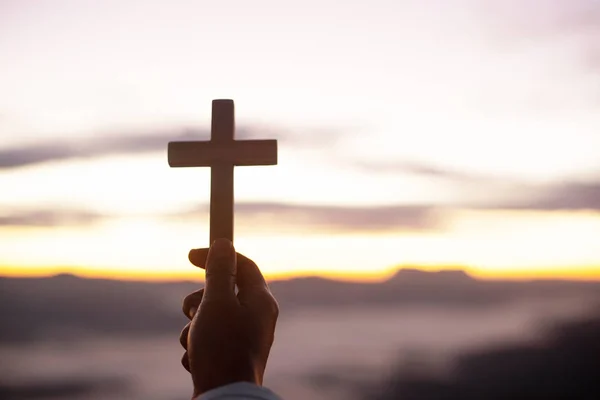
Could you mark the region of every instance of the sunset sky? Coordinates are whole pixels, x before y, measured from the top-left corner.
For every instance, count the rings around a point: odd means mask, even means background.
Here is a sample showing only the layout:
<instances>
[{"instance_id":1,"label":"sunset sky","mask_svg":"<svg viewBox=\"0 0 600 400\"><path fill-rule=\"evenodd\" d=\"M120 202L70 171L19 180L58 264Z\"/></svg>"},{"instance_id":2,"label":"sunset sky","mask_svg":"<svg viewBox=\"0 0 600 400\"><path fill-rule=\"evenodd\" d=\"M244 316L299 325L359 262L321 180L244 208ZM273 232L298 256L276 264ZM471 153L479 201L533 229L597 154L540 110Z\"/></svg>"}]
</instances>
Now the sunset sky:
<instances>
[{"instance_id":1,"label":"sunset sky","mask_svg":"<svg viewBox=\"0 0 600 400\"><path fill-rule=\"evenodd\" d=\"M236 105L237 138L279 139L279 166L236 168L236 246L272 277L310 274L380 279L404 264L434 269L463 267L480 277L563 277L600 279L600 3L596 0L385 0L355 1L311 0L298 1L0 0L0 275L33 275L72 272L88 276L180 279L202 276L187 260L188 249L208 245L209 170L205 168L171 169L167 163L167 141L185 139L208 140L212 98L232 98Z\"/></svg>"}]
</instances>

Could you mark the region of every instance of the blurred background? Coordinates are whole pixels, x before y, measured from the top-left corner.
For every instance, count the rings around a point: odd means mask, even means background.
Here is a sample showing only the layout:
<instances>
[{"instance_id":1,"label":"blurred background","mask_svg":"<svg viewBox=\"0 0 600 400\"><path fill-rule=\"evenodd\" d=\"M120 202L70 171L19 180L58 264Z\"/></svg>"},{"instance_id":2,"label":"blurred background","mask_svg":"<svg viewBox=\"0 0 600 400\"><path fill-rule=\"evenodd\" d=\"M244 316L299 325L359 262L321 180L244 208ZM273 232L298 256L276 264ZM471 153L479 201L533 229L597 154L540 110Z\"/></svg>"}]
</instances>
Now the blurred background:
<instances>
[{"instance_id":1,"label":"blurred background","mask_svg":"<svg viewBox=\"0 0 600 400\"><path fill-rule=\"evenodd\" d=\"M235 99L237 139L274 138L280 142L278 166L236 168L236 248L259 263L281 305L281 316L265 383L287 399L450 399L531 397L585 399L600 397L600 204L600 3L594 0L316 1L182 1L0 0L0 319L0 399L177 399L191 396L190 376L180 365L179 332L186 322L180 311L181 298L202 285L202 272L187 262L188 249L207 246L210 173L206 168L170 169L167 164L167 141L209 139L212 98Z\"/></svg>"}]
</instances>

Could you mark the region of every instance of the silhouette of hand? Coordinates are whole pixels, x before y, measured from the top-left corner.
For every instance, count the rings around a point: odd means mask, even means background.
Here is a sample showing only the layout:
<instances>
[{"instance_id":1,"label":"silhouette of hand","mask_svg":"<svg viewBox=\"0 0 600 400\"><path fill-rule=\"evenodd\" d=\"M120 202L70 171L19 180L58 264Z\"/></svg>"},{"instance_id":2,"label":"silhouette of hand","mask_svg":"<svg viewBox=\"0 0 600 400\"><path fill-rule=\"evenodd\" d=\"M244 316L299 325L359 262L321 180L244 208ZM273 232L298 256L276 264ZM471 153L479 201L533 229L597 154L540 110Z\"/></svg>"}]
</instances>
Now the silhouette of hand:
<instances>
[{"instance_id":1,"label":"silhouette of hand","mask_svg":"<svg viewBox=\"0 0 600 400\"><path fill-rule=\"evenodd\" d=\"M274 332L279 310L277 302L270 292L266 283L257 265L245 256L236 253L231 242L226 239L217 239L209 249L195 249L190 251L189 258L193 265L206 269L205 288L190 294L183 300L183 312L191 320L182 331L179 341L186 351L182 358L182 364L191 373L194 386L194 397L214 388L231 383L243 381L261 385L270 349L274 339ZM238 288L237 296L235 290L236 284Z\"/></svg>"}]
</instances>

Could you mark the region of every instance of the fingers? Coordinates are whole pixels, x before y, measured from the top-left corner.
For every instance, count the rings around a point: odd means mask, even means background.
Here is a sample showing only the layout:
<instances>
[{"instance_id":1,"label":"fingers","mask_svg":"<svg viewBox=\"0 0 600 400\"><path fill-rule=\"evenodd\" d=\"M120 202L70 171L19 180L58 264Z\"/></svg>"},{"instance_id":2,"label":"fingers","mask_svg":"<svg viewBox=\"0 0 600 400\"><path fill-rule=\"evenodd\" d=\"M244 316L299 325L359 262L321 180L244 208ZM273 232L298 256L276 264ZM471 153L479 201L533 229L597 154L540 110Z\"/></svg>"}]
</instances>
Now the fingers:
<instances>
[{"instance_id":1,"label":"fingers","mask_svg":"<svg viewBox=\"0 0 600 400\"><path fill-rule=\"evenodd\" d=\"M238 253L237 256L237 271L236 282L240 290L247 289L254 287L262 288L267 287L265 280L257 265L250 259ZM188 257L191 263L196 266L202 268L206 267L209 249L205 248L201 248L199 249L192 249L189 253Z\"/></svg>"},{"instance_id":2,"label":"fingers","mask_svg":"<svg viewBox=\"0 0 600 400\"><path fill-rule=\"evenodd\" d=\"M237 301L235 291L237 265L236 258L236 253L232 243L226 239L216 239L210 247L206 260L206 275L204 293L203 297L207 300L218 300Z\"/></svg>"},{"instance_id":3,"label":"fingers","mask_svg":"<svg viewBox=\"0 0 600 400\"><path fill-rule=\"evenodd\" d=\"M204 288L191 293L184 298L182 308L183 313L191 320L194 316L195 313L199 307L203 297L204 293Z\"/></svg>"},{"instance_id":4,"label":"fingers","mask_svg":"<svg viewBox=\"0 0 600 400\"><path fill-rule=\"evenodd\" d=\"M260 270L254 261L242 255L238 255L237 265L238 269L236 282L240 291L248 291L257 289L259 290L263 290L267 289L267 284Z\"/></svg>"},{"instance_id":5,"label":"fingers","mask_svg":"<svg viewBox=\"0 0 600 400\"><path fill-rule=\"evenodd\" d=\"M191 373L191 372L188 355L187 350L183 355L181 359L181 363L186 370Z\"/></svg>"},{"instance_id":6,"label":"fingers","mask_svg":"<svg viewBox=\"0 0 600 400\"><path fill-rule=\"evenodd\" d=\"M201 248L197 249L191 249L188 255L188 258L191 263L196 266L204 269L206 265L207 255L208 257L209 248Z\"/></svg>"},{"instance_id":7,"label":"fingers","mask_svg":"<svg viewBox=\"0 0 600 400\"><path fill-rule=\"evenodd\" d=\"M237 272L235 281L240 291L237 296L239 303L243 304L259 310L267 315L275 315L275 319L278 312L278 308L277 303L271 294L264 278L260 270L254 261L240 254L237 254ZM209 249L192 249L189 254L189 258L193 265L203 268L206 266L209 259Z\"/></svg>"},{"instance_id":8,"label":"fingers","mask_svg":"<svg viewBox=\"0 0 600 400\"><path fill-rule=\"evenodd\" d=\"M180 336L180 343L185 350L186 350L183 355L181 359L181 363L185 369L189 372L191 372L188 355L187 350L187 341L190 327L191 323L188 323L184 328L181 333Z\"/></svg>"},{"instance_id":9,"label":"fingers","mask_svg":"<svg viewBox=\"0 0 600 400\"><path fill-rule=\"evenodd\" d=\"M179 340L182 347L186 350L187 350L188 344L187 345L188 340L188 336L190 328L191 323L188 323L183 329L180 335L180 336Z\"/></svg>"}]
</instances>

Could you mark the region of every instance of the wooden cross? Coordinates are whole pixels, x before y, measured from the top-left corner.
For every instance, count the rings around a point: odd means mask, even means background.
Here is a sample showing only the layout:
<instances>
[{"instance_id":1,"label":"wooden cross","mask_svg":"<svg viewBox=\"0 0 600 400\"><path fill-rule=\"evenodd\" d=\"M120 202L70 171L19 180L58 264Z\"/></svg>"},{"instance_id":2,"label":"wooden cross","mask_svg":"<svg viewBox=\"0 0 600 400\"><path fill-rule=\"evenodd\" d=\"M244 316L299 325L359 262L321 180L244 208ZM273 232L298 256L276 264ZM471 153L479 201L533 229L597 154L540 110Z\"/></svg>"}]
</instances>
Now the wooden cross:
<instances>
[{"instance_id":1,"label":"wooden cross","mask_svg":"<svg viewBox=\"0 0 600 400\"><path fill-rule=\"evenodd\" d=\"M234 120L234 105L233 100L212 100L212 111L211 136L210 141L199 141L169 142L168 147L168 162L171 167L211 167L210 225L210 243L219 238L226 238L233 241L234 214L234 166L263 165L277 165L277 140L253 140L235 141L234 136L235 127Z\"/></svg>"}]
</instances>

